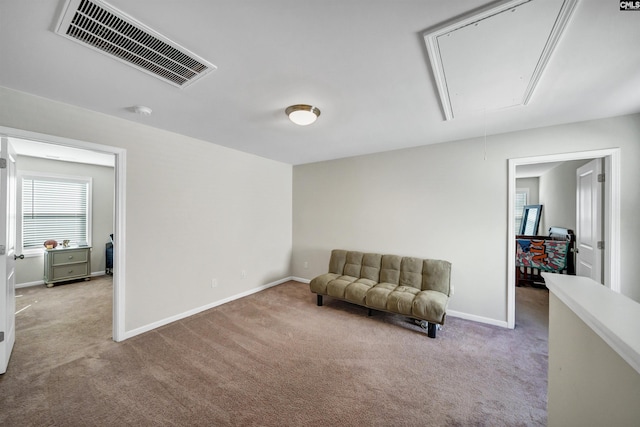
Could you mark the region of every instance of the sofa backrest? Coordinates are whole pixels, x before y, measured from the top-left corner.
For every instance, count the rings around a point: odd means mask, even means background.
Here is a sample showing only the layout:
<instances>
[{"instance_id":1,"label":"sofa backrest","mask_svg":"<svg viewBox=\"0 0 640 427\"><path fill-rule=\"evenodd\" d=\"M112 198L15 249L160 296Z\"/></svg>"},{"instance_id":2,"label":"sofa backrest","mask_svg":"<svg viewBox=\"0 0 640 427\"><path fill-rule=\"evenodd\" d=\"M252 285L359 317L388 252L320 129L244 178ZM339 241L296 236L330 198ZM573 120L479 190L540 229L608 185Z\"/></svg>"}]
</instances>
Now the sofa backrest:
<instances>
[{"instance_id":1,"label":"sofa backrest","mask_svg":"<svg viewBox=\"0 0 640 427\"><path fill-rule=\"evenodd\" d=\"M342 250L334 249L331 253L330 261L329 266L329 273L339 274L342 275L344 270L344 266L346 262L346 258L347 250Z\"/></svg>"},{"instance_id":2,"label":"sofa backrest","mask_svg":"<svg viewBox=\"0 0 640 427\"><path fill-rule=\"evenodd\" d=\"M371 281L379 282L381 266L382 255L373 253L366 253L363 257L361 270L360 277L366 279L373 280Z\"/></svg>"},{"instance_id":3,"label":"sofa backrest","mask_svg":"<svg viewBox=\"0 0 640 427\"><path fill-rule=\"evenodd\" d=\"M383 255L381 260L380 283L384 283L399 284L400 276L400 269L402 257L395 255Z\"/></svg>"},{"instance_id":4,"label":"sofa backrest","mask_svg":"<svg viewBox=\"0 0 640 427\"><path fill-rule=\"evenodd\" d=\"M443 260L435 260L425 259L423 263L422 283L421 290L431 290L438 291L447 295L450 296L451 263Z\"/></svg>"},{"instance_id":5,"label":"sofa backrest","mask_svg":"<svg viewBox=\"0 0 640 427\"><path fill-rule=\"evenodd\" d=\"M344 275L359 278L361 273L363 257L365 255L361 252L349 251L346 256L346 261L343 272Z\"/></svg>"},{"instance_id":6,"label":"sofa backrest","mask_svg":"<svg viewBox=\"0 0 640 427\"><path fill-rule=\"evenodd\" d=\"M403 257L402 259L400 273L400 280L399 284L402 286L407 286L422 290L423 274L423 260L419 258L409 257Z\"/></svg>"}]
</instances>

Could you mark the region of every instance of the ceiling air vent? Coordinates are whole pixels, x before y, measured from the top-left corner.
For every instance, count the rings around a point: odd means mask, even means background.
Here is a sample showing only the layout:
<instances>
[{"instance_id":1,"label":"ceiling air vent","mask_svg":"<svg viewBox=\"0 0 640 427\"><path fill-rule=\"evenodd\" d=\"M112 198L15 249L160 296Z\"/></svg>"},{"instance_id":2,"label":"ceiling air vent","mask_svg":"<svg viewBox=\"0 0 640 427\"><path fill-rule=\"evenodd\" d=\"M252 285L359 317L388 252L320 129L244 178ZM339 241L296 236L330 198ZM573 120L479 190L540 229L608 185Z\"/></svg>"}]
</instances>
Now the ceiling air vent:
<instances>
[{"instance_id":1,"label":"ceiling air vent","mask_svg":"<svg viewBox=\"0 0 640 427\"><path fill-rule=\"evenodd\" d=\"M115 8L100 0L68 0L56 28L56 33L115 58L175 86L186 87L216 68L213 64L206 61Z\"/></svg>"}]
</instances>

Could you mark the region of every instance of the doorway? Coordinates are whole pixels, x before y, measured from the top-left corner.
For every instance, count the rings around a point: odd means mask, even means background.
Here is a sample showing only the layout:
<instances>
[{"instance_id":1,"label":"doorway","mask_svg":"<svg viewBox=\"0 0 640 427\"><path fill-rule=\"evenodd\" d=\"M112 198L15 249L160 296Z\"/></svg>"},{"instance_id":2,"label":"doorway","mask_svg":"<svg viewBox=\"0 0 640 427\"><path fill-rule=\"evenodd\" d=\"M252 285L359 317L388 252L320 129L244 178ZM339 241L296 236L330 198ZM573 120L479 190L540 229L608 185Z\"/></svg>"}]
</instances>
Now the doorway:
<instances>
[{"instance_id":1,"label":"doorway","mask_svg":"<svg viewBox=\"0 0 640 427\"><path fill-rule=\"evenodd\" d=\"M514 159L509 159L508 166L508 219L507 284L508 288L507 297L507 323L509 328L515 328L515 244L515 204L516 182L516 170L518 166L599 158L604 158L606 175L605 186L604 215L604 238L607 243L604 250L604 285L617 292L620 291L619 275L620 219L620 148L558 154Z\"/></svg>"},{"instance_id":2,"label":"doorway","mask_svg":"<svg viewBox=\"0 0 640 427\"><path fill-rule=\"evenodd\" d=\"M114 248L113 261L115 267L113 273L113 294L112 337L114 341L119 342L126 338L124 326L125 322L124 300L125 290L125 273L126 269L125 258L126 247L125 230L125 218L126 208L125 204L126 174L126 149L77 140L4 127L0 127L0 134L9 138L27 140L62 147L67 147L99 153L114 155L114 226L113 233L116 244Z\"/></svg>"}]
</instances>

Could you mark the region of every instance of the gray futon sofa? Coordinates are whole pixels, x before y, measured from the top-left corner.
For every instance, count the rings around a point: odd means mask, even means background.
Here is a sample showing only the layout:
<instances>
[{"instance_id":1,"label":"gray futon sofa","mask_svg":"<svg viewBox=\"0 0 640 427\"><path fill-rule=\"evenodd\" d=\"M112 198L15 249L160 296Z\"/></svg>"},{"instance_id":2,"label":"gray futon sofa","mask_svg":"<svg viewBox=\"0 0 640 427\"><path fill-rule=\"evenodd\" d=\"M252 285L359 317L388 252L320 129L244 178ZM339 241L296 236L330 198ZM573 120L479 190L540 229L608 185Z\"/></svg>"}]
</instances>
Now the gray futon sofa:
<instances>
[{"instance_id":1,"label":"gray futon sofa","mask_svg":"<svg viewBox=\"0 0 640 427\"><path fill-rule=\"evenodd\" d=\"M369 315L372 309L403 315L422 321L420 326L427 328L429 337L436 338L436 324L444 324L447 306L450 294L450 282L451 262L440 260L434 260L341 250L332 250L328 273L318 276L310 281L310 291L317 294L317 305L322 306L324 295L343 300L369 308Z\"/></svg>"}]
</instances>

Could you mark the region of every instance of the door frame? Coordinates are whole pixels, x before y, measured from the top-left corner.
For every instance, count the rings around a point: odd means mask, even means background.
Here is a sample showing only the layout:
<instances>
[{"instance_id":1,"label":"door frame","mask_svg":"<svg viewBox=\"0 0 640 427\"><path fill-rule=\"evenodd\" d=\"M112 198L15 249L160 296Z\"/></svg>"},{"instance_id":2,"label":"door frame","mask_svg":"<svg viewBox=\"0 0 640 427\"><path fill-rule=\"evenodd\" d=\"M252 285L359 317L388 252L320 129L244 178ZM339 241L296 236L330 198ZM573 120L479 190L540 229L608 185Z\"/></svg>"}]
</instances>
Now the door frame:
<instances>
[{"instance_id":1,"label":"door frame","mask_svg":"<svg viewBox=\"0 0 640 427\"><path fill-rule=\"evenodd\" d=\"M114 341L119 342L126 339L125 328L125 318L126 238L126 149L84 141L0 126L0 134L10 138L25 139L43 143L93 151L114 155L114 174L115 178L114 189L114 241L115 241L113 257L114 262L113 283L113 299L112 336Z\"/></svg>"},{"instance_id":2,"label":"door frame","mask_svg":"<svg viewBox=\"0 0 640 427\"><path fill-rule=\"evenodd\" d=\"M16 328L15 323L15 288L16 242L15 229L16 216L11 214L16 210L16 154L9 139L0 134L0 151L3 159L6 163L3 168L0 179L2 198L0 202L2 209L2 238L0 242L4 249L3 254L0 258L0 268L1 280L3 284L0 288L0 309L2 309L0 331L4 335L0 341L0 374L7 371L15 341Z\"/></svg>"},{"instance_id":3,"label":"door frame","mask_svg":"<svg viewBox=\"0 0 640 427\"><path fill-rule=\"evenodd\" d=\"M507 327L513 329L515 325L515 235L515 212L516 166L523 165L600 158L605 158L605 169L604 228L605 249L603 266L604 272L604 285L616 292L620 293L620 190L621 178L620 169L621 159L620 148L612 148L596 150L544 155L539 156L508 159L508 202L507 281Z\"/></svg>"}]
</instances>

